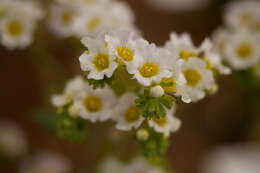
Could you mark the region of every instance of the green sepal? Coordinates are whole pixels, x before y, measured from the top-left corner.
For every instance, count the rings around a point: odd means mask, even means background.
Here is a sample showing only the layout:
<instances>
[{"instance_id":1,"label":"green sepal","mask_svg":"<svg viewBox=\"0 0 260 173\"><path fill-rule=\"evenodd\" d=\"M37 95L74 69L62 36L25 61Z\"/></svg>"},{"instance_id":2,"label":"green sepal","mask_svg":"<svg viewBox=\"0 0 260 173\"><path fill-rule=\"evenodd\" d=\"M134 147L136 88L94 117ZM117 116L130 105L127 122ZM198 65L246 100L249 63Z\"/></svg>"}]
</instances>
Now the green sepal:
<instances>
[{"instance_id":1,"label":"green sepal","mask_svg":"<svg viewBox=\"0 0 260 173\"><path fill-rule=\"evenodd\" d=\"M163 95L162 97L157 98L150 96L149 91L147 88L142 95L141 93L135 101L136 105L139 109L140 110L143 117L150 119L155 118L159 118L165 116L166 116L166 109L171 109L171 108L176 100L172 97L167 95Z\"/></svg>"}]
</instances>

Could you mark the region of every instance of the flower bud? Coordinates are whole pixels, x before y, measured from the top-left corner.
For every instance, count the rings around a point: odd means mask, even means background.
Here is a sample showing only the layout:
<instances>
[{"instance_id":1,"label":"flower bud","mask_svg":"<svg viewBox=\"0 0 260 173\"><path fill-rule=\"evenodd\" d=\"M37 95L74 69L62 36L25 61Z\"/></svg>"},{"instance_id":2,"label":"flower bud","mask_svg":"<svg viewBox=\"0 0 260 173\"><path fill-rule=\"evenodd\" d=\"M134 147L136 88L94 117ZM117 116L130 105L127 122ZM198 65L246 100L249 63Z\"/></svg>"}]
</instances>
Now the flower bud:
<instances>
[{"instance_id":1,"label":"flower bud","mask_svg":"<svg viewBox=\"0 0 260 173\"><path fill-rule=\"evenodd\" d=\"M138 140L142 141L146 141L149 137L149 132L148 131L144 129L141 129L137 131L136 136Z\"/></svg>"},{"instance_id":2,"label":"flower bud","mask_svg":"<svg viewBox=\"0 0 260 173\"><path fill-rule=\"evenodd\" d=\"M164 95L164 90L161 86L157 85L157 86L152 87L150 91L151 96L156 97L156 98L160 97Z\"/></svg>"}]
</instances>

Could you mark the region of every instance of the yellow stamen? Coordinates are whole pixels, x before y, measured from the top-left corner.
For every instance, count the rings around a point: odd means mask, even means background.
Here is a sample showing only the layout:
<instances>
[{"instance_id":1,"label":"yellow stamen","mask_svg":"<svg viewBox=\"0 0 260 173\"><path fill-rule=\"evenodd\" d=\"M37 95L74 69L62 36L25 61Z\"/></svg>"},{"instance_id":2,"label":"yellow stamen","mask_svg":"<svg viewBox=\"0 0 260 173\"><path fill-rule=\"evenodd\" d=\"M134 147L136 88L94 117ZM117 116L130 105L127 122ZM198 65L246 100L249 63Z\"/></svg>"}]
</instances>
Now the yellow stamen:
<instances>
[{"instance_id":1,"label":"yellow stamen","mask_svg":"<svg viewBox=\"0 0 260 173\"><path fill-rule=\"evenodd\" d=\"M67 26L71 24L72 20L72 13L67 11L68 12L64 12L61 17L61 21L64 26Z\"/></svg>"},{"instance_id":2,"label":"yellow stamen","mask_svg":"<svg viewBox=\"0 0 260 173\"><path fill-rule=\"evenodd\" d=\"M184 75L186 79L187 83L187 85L192 86L196 86L199 82L201 79L201 74L197 71L199 70L193 69L188 69L184 71Z\"/></svg>"},{"instance_id":3,"label":"yellow stamen","mask_svg":"<svg viewBox=\"0 0 260 173\"><path fill-rule=\"evenodd\" d=\"M138 120L140 116L138 108L134 106L130 107L129 108L126 112L124 117L126 121L132 123Z\"/></svg>"},{"instance_id":4,"label":"yellow stamen","mask_svg":"<svg viewBox=\"0 0 260 173\"><path fill-rule=\"evenodd\" d=\"M152 120L157 123L155 124L158 124L160 126L165 126L167 124L167 120L166 115L165 117L155 118Z\"/></svg>"},{"instance_id":5,"label":"yellow stamen","mask_svg":"<svg viewBox=\"0 0 260 173\"><path fill-rule=\"evenodd\" d=\"M126 61L132 61L134 56L134 54L132 50L128 48L124 47L118 47L117 50L117 52L120 58L124 59Z\"/></svg>"},{"instance_id":6,"label":"yellow stamen","mask_svg":"<svg viewBox=\"0 0 260 173\"><path fill-rule=\"evenodd\" d=\"M96 96L87 96L84 100L84 105L86 109L90 112L97 112L101 110L102 106L102 102L100 98Z\"/></svg>"},{"instance_id":7,"label":"yellow stamen","mask_svg":"<svg viewBox=\"0 0 260 173\"><path fill-rule=\"evenodd\" d=\"M109 55L108 55L104 53L100 53L95 56L97 57L94 57L93 62L92 62L95 67L98 71L102 71L108 68L109 66Z\"/></svg>"},{"instance_id":8,"label":"yellow stamen","mask_svg":"<svg viewBox=\"0 0 260 173\"><path fill-rule=\"evenodd\" d=\"M148 63L144 63L142 67L139 68L139 71L142 76L146 78L149 78L154 76L158 74L160 70L159 66L156 64L155 63L147 62Z\"/></svg>"},{"instance_id":9,"label":"yellow stamen","mask_svg":"<svg viewBox=\"0 0 260 173\"><path fill-rule=\"evenodd\" d=\"M187 60L191 57L198 56L198 54L194 52L191 52L186 50L182 50L180 53L180 57L185 60Z\"/></svg>"},{"instance_id":10,"label":"yellow stamen","mask_svg":"<svg viewBox=\"0 0 260 173\"><path fill-rule=\"evenodd\" d=\"M17 37L21 35L24 31L24 29L22 23L18 20L13 20L9 22L6 27L7 27L7 30L9 34L15 37Z\"/></svg>"},{"instance_id":11,"label":"yellow stamen","mask_svg":"<svg viewBox=\"0 0 260 173\"><path fill-rule=\"evenodd\" d=\"M164 87L163 88L165 92L175 93L177 90L176 85L176 81L175 81L171 78L164 78L162 81L162 85L163 83L168 84L172 84L168 86L168 85Z\"/></svg>"},{"instance_id":12,"label":"yellow stamen","mask_svg":"<svg viewBox=\"0 0 260 173\"><path fill-rule=\"evenodd\" d=\"M90 21L87 25L88 30L90 31L94 31L101 23L101 18L99 17L94 17L94 18L90 20Z\"/></svg>"},{"instance_id":13,"label":"yellow stamen","mask_svg":"<svg viewBox=\"0 0 260 173\"><path fill-rule=\"evenodd\" d=\"M251 58L253 51L252 45L248 43L243 43L239 45L236 50L237 55L242 58L245 59Z\"/></svg>"}]
</instances>

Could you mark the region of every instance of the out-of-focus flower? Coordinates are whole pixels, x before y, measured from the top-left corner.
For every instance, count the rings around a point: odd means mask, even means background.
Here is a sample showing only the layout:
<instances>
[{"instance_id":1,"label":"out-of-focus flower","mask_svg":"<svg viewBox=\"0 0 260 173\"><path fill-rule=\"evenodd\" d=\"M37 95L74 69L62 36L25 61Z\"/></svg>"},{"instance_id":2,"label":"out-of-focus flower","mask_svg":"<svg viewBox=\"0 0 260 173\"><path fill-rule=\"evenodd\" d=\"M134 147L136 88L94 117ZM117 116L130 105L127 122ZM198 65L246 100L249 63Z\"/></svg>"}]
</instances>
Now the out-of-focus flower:
<instances>
[{"instance_id":1,"label":"out-of-focus flower","mask_svg":"<svg viewBox=\"0 0 260 173\"><path fill-rule=\"evenodd\" d=\"M179 129L181 125L181 121L178 118L174 117L174 115L176 111L176 106L174 106L171 110L167 112L166 116L158 118L155 118L151 120L150 119L148 123L150 127L152 127L155 131L159 133L163 133L165 136L169 136L171 134L169 133L175 132Z\"/></svg>"},{"instance_id":2,"label":"out-of-focus flower","mask_svg":"<svg viewBox=\"0 0 260 173\"><path fill-rule=\"evenodd\" d=\"M23 133L16 125L10 122L0 122L0 153L8 157L16 157L26 153L28 148L27 148L28 146L25 135Z\"/></svg>"},{"instance_id":3,"label":"out-of-focus flower","mask_svg":"<svg viewBox=\"0 0 260 173\"><path fill-rule=\"evenodd\" d=\"M102 173L119 173L123 171L124 169L124 164L117 159L113 157L108 157L110 158L106 158L99 166L98 169L99 171L97 172Z\"/></svg>"},{"instance_id":4,"label":"out-of-focus flower","mask_svg":"<svg viewBox=\"0 0 260 173\"><path fill-rule=\"evenodd\" d=\"M43 17L43 11L39 8L37 4L29 1L22 1L14 0L6 1L4 0L0 2L0 39L2 44L9 49L12 50L17 48L22 49L26 47L31 44L33 40L33 36L36 26L37 22Z\"/></svg>"},{"instance_id":5,"label":"out-of-focus flower","mask_svg":"<svg viewBox=\"0 0 260 173\"><path fill-rule=\"evenodd\" d=\"M223 39L223 45L222 49L223 55L225 59L233 69L239 70L242 69L246 69L254 65L258 62L260 61L260 52L258 47L259 43L259 40L254 35L249 32L245 30L238 30L234 31L221 33L226 36L224 41Z\"/></svg>"},{"instance_id":6,"label":"out-of-focus flower","mask_svg":"<svg viewBox=\"0 0 260 173\"><path fill-rule=\"evenodd\" d=\"M28 158L21 163L20 169L20 173L71 173L72 169L70 161L66 158L60 154L47 152L42 152L44 153L38 153Z\"/></svg>"},{"instance_id":7,"label":"out-of-focus flower","mask_svg":"<svg viewBox=\"0 0 260 173\"><path fill-rule=\"evenodd\" d=\"M154 166L148 163L148 162L145 158L141 157L136 157L138 158L134 158L128 165L127 164L124 170L124 172L129 173L134 173L138 172L147 173L165 173L166 171L161 168Z\"/></svg>"},{"instance_id":8,"label":"out-of-focus flower","mask_svg":"<svg viewBox=\"0 0 260 173\"><path fill-rule=\"evenodd\" d=\"M57 108L66 106L67 105L74 100L72 99L81 92L87 89L88 86L87 85L84 81L82 77L78 76L69 81L68 82L65 87L64 92L63 94L59 95L55 95L53 96L51 101L52 101L53 106L57 107Z\"/></svg>"},{"instance_id":9,"label":"out-of-focus flower","mask_svg":"<svg viewBox=\"0 0 260 173\"><path fill-rule=\"evenodd\" d=\"M136 106L135 104L136 94L131 93L127 93L120 97L118 104L115 108L115 111L113 119L115 120L116 124L116 128L120 129L121 130L130 130L133 128L138 128L144 120L144 119L141 115L139 110Z\"/></svg>"},{"instance_id":10,"label":"out-of-focus flower","mask_svg":"<svg viewBox=\"0 0 260 173\"><path fill-rule=\"evenodd\" d=\"M248 173L259 173L260 167L259 162L260 164L260 148L256 145L257 146L246 144L248 145L242 144L241 145L229 146L221 147L214 150L210 152L210 153L205 159L202 166L202 173Z\"/></svg>"},{"instance_id":11,"label":"out-of-focus flower","mask_svg":"<svg viewBox=\"0 0 260 173\"><path fill-rule=\"evenodd\" d=\"M54 3L56 4L52 4L51 9L50 7L49 25L52 31L59 36L63 38L64 37L68 37L73 35L73 23L75 19L77 13L75 8L72 8L75 6L70 5L66 5L59 3Z\"/></svg>"},{"instance_id":12,"label":"out-of-focus flower","mask_svg":"<svg viewBox=\"0 0 260 173\"><path fill-rule=\"evenodd\" d=\"M191 11L195 11L200 9L208 5L212 0L146 0L145 2L155 8L165 12L174 13Z\"/></svg>"},{"instance_id":13,"label":"out-of-focus flower","mask_svg":"<svg viewBox=\"0 0 260 173\"><path fill-rule=\"evenodd\" d=\"M240 28L247 29L254 31L260 31L260 2L255 0L241 0L239 1L235 1L228 4L226 11L225 19L225 23L228 27L236 29L242 29Z\"/></svg>"},{"instance_id":14,"label":"out-of-focus flower","mask_svg":"<svg viewBox=\"0 0 260 173\"><path fill-rule=\"evenodd\" d=\"M84 37L85 36L96 36L105 31L110 30L121 28L129 29L130 28L134 28L135 17L132 11L127 4L116 0L60 0L53 5L50 16L51 16L51 25L54 32L62 38L70 36Z\"/></svg>"},{"instance_id":15,"label":"out-of-focus flower","mask_svg":"<svg viewBox=\"0 0 260 173\"><path fill-rule=\"evenodd\" d=\"M166 171L158 167L151 165L145 158L141 157L137 157L128 163L123 163L120 161L114 158L109 158L104 161L99 167L99 173L117 173L121 172L130 173L152 173L166 173Z\"/></svg>"},{"instance_id":16,"label":"out-of-focus flower","mask_svg":"<svg viewBox=\"0 0 260 173\"><path fill-rule=\"evenodd\" d=\"M92 88L87 89L89 90L84 90L79 96L74 98L74 103L75 107L79 112L79 116L84 119L89 120L92 122L100 121L104 121L110 119L112 115L114 106L116 105L116 97L112 89L107 87L101 89L101 88L93 90Z\"/></svg>"}]
</instances>

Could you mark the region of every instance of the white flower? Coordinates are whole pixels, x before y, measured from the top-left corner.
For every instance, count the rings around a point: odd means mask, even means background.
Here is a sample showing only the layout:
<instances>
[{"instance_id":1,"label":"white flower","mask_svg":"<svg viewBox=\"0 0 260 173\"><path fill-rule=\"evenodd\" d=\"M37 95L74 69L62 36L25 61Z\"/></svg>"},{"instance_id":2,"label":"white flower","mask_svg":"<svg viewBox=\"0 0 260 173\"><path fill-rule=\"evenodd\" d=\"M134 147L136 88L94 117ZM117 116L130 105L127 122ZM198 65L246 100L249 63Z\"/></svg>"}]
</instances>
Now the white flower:
<instances>
[{"instance_id":1,"label":"white flower","mask_svg":"<svg viewBox=\"0 0 260 173\"><path fill-rule=\"evenodd\" d=\"M235 30L237 31L233 32L226 36L228 40L225 44L224 56L231 67L237 70L241 69L245 69L250 67L254 65L258 62L260 61L260 51L258 47L259 45L259 40L252 34L244 30Z\"/></svg>"},{"instance_id":2,"label":"white flower","mask_svg":"<svg viewBox=\"0 0 260 173\"><path fill-rule=\"evenodd\" d=\"M107 88L100 89L102 88L96 89L94 90L90 88L80 93L80 95L74 98L74 104L76 108L79 112L79 116L92 122L100 121L104 121L107 120L113 116L113 110L116 103L116 97L112 89L111 89L107 87Z\"/></svg>"},{"instance_id":3,"label":"white flower","mask_svg":"<svg viewBox=\"0 0 260 173\"><path fill-rule=\"evenodd\" d=\"M54 95L52 98L52 102L53 106L57 107L61 107L65 106L74 100L72 99L81 92L84 92L88 87L86 83L84 81L82 77L78 76L72 79L73 80L68 81L64 90L64 93L60 95Z\"/></svg>"},{"instance_id":4,"label":"white flower","mask_svg":"<svg viewBox=\"0 0 260 173\"><path fill-rule=\"evenodd\" d=\"M18 16L11 15L3 18L0 23L1 41L1 43L9 49L12 50L16 48L20 48L21 49L27 47L33 40L33 34L35 25L34 21L29 20L25 18L22 16L16 15Z\"/></svg>"},{"instance_id":5,"label":"white flower","mask_svg":"<svg viewBox=\"0 0 260 173\"><path fill-rule=\"evenodd\" d=\"M14 124L10 122L0 122L0 152L4 153L7 157L14 157L19 156L26 153L28 148L27 149L28 145L26 139L23 132Z\"/></svg>"},{"instance_id":6,"label":"white flower","mask_svg":"<svg viewBox=\"0 0 260 173\"><path fill-rule=\"evenodd\" d=\"M223 57L224 52L226 48L226 45L229 40L228 36L230 36L228 35L232 33L232 32L233 31L225 28L218 28L213 34L212 38L213 40L214 46L214 50L221 54Z\"/></svg>"},{"instance_id":7,"label":"white flower","mask_svg":"<svg viewBox=\"0 0 260 173\"><path fill-rule=\"evenodd\" d=\"M89 37L86 37L82 39L82 43L88 48L88 51L87 51L81 55L79 59L80 61L81 69L88 72L88 79L94 79L99 80L104 79L105 76L109 78L112 76L118 65L115 61L116 57L112 56L109 55L108 49L104 41L104 39L100 38L93 39Z\"/></svg>"},{"instance_id":8,"label":"white flower","mask_svg":"<svg viewBox=\"0 0 260 173\"><path fill-rule=\"evenodd\" d=\"M119 28L123 28L128 29L135 28L134 25L135 21L135 17L134 13L127 3L119 1L112 1L110 4L109 10L107 14L109 15L110 22L113 27L110 28L115 28L115 29Z\"/></svg>"},{"instance_id":9,"label":"white flower","mask_svg":"<svg viewBox=\"0 0 260 173\"><path fill-rule=\"evenodd\" d=\"M108 45L110 56L113 56L119 58L119 61L127 65L127 68L129 68L133 67L135 62L135 58L139 58L136 54L139 49L139 45L137 44L141 41L136 41L139 37L136 32L135 32L131 30L117 30L110 32L105 35L105 40ZM130 69L129 69L130 71L132 70Z\"/></svg>"},{"instance_id":10,"label":"white flower","mask_svg":"<svg viewBox=\"0 0 260 173\"><path fill-rule=\"evenodd\" d=\"M148 162L145 158L141 157L136 157L138 158L133 159L129 164L125 166L124 171L126 173L140 173L138 172L143 173L165 173L165 172L162 168L154 166L148 163Z\"/></svg>"},{"instance_id":11,"label":"white flower","mask_svg":"<svg viewBox=\"0 0 260 173\"><path fill-rule=\"evenodd\" d=\"M71 164L69 160L63 156L59 154L46 152L42 152L44 153L37 153L37 154L27 158L27 159L23 161L20 167L20 173L70 173L72 170Z\"/></svg>"},{"instance_id":12,"label":"white flower","mask_svg":"<svg viewBox=\"0 0 260 173\"><path fill-rule=\"evenodd\" d=\"M212 42L208 39L205 39L203 43L201 45L199 49L199 52L201 52L201 57L207 64L207 68L211 69L215 69L216 70L221 74L230 74L231 72L231 70L227 67L223 65L222 60L219 54L218 54L214 51L213 50L213 46Z\"/></svg>"},{"instance_id":13,"label":"white flower","mask_svg":"<svg viewBox=\"0 0 260 173\"><path fill-rule=\"evenodd\" d=\"M176 33L171 33L170 36L170 40L165 43L165 48L171 52L173 54L177 54L178 56L179 57L185 60L186 60L191 57L197 57L199 53L199 52L198 48L195 47L191 38L189 34L185 33L182 34L178 36Z\"/></svg>"},{"instance_id":14,"label":"white flower","mask_svg":"<svg viewBox=\"0 0 260 173\"><path fill-rule=\"evenodd\" d=\"M183 74L186 81L184 85L183 84L179 90L177 90L177 95L181 96L183 101L187 103L197 101L205 97L205 90L211 90L215 85L215 83L213 73L211 70L207 69L207 65L204 61L200 59L195 57L191 57L186 61L182 64L181 70Z\"/></svg>"},{"instance_id":15,"label":"white flower","mask_svg":"<svg viewBox=\"0 0 260 173\"><path fill-rule=\"evenodd\" d=\"M135 102L137 95L132 93L127 93L120 97L118 104L115 108L115 114L113 118L116 123L116 128L122 130L130 130L133 128L137 128L141 125L144 120L144 119L141 115L139 109L136 107Z\"/></svg>"},{"instance_id":16,"label":"white flower","mask_svg":"<svg viewBox=\"0 0 260 173\"><path fill-rule=\"evenodd\" d=\"M209 154L206 158L202 165L202 173L255 173L259 173L260 167L259 162L260 164L260 149L257 145L247 144L236 144L238 145L225 146L217 148L210 152Z\"/></svg>"},{"instance_id":17,"label":"white flower","mask_svg":"<svg viewBox=\"0 0 260 173\"><path fill-rule=\"evenodd\" d=\"M60 37L65 38L63 37L68 37L73 35L73 22L77 13L76 12L74 6L71 6L58 3L53 3L50 10L50 25L49 25L51 30Z\"/></svg>"},{"instance_id":18,"label":"white flower","mask_svg":"<svg viewBox=\"0 0 260 173\"><path fill-rule=\"evenodd\" d=\"M153 7L163 11L166 12L180 12L193 11L198 10L206 6L210 2L212 2L209 0L148 0L144 1L146 2Z\"/></svg>"},{"instance_id":19,"label":"white flower","mask_svg":"<svg viewBox=\"0 0 260 173\"><path fill-rule=\"evenodd\" d=\"M149 126L153 128L156 132L161 133L162 133L166 136L168 136L171 134L169 133L175 132L180 128L181 124L181 122L178 118L174 117L175 112L176 110L176 106L175 106L169 111L167 111L167 113L165 117L157 118L153 119L148 121Z\"/></svg>"},{"instance_id":20,"label":"white flower","mask_svg":"<svg viewBox=\"0 0 260 173\"><path fill-rule=\"evenodd\" d=\"M235 29L242 28L246 29L255 30L259 29L260 19L260 2L253 0L242 0L240 1L235 1L228 4L226 11L225 21L226 25L230 27Z\"/></svg>"},{"instance_id":21,"label":"white flower","mask_svg":"<svg viewBox=\"0 0 260 173\"><path fill-rule=\"evenodd\" d=\"M97 172L102 173L120 173L124 171L124 167L125 167L119 160L112 157L108 157L110 158L106 158L100 165L98 170L100 170Z\"/></svg>"},{"instance_id":22,"label":"white flower","mask_svg":"<svg viewBox=\"0 0 260 173\"><path fill-rule=\"evenodd\" d=\"M129 73L134 75L134 78L141 84L145 86L148 86L154 83L160 83L163 78L167 78L171 76L172 74L171 68L176 61L177 57L175 57L167 50L163 48L158 48L153 44L148 44L148 43L144 41L139 45L140 49L139 53L134 56L138 56L138 58L135 58L135 63L133 67L129 67L127 68Z\"/></svg>"},{"instance_id":23,"label":"white flower","mask_svg":"<svg viewBox=\"0 0 260 173\"><path fill-rule=\"evenodd\" d=\"M86 8L82 8L80 13L79 16L76 17L74 22L73 24L73 28L75 35L80 36L78 37L91 36L98 36L100 32L105 31L109 29L109 22L111 22L107 14L107 6L98 4L99 5L94 5L89 7L87 6Z\"/></svg>"}]
</instances>

